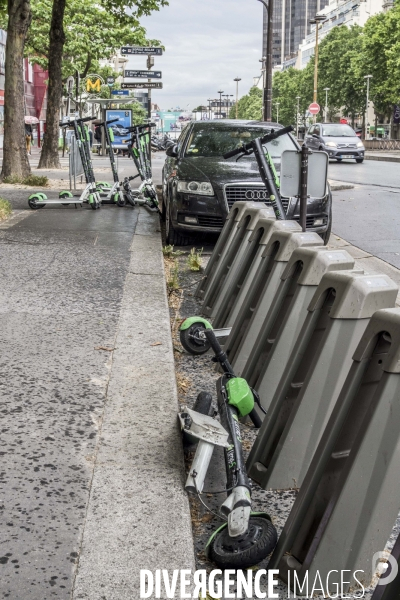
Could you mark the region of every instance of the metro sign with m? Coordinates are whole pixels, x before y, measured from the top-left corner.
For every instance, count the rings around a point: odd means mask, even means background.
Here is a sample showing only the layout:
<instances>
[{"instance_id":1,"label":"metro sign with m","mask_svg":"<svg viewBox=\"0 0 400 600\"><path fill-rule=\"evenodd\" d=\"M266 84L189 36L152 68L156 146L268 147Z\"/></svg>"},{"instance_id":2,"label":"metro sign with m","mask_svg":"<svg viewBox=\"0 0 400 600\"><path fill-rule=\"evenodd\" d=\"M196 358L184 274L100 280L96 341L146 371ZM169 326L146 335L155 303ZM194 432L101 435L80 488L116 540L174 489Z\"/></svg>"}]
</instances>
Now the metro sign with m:
<instances>
[{"instance_id":1,"label":"metro sign with m","mask_svg":"<svg viewBox=\"0 0 400 600\"><path fill-rule=\"evenodd\" d=\"M86 81L86 90L89 94L92 90L92 92L97 92L98 94L101 90L101 81L99 77L95 80L88 78Z\"/></svg>"}]
</instances>

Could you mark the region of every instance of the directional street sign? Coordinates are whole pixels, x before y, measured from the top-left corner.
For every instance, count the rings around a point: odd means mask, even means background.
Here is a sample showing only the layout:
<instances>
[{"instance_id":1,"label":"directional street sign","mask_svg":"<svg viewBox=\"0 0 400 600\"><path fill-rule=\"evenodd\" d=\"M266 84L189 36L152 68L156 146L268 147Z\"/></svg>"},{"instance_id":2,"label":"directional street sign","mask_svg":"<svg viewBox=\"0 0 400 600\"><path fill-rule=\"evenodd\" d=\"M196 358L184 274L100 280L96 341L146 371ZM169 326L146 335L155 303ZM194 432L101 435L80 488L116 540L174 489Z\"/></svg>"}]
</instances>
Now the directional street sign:
<instances>
[{"instance_id":1,"label":"directional street sign","mask_svg":"<svg viewBox=\"0 0 400 600\"><path fill-rule=\"evenodd\" d=\"M129 91L127 90L115 90L111 91L111 94L117 96L127 96L129 95Z\"/></svg>"},{"instance_id":2,"label":"directional street sign","mask_svg":"<svg viewBox=\"0 0 400 600\"><path fill-rule=\"evenodd\" d=\"M124 77L131 78L146 78L161 79L162 75L162 71L130 70L124 70Z\"/></svg>"},{"instance_id":3,"label":"directional street sign","mask_svg":"<svg viewBox=\"0 0 400 600\"><path fill-rule=\"evenodd\" d=\"M318 114L320 111L320 106L316 103L311 103L308 109L311 114L314 115Z\"/></svg>"},{"instance_id":4,"label":"directional street sign","mask_svg":"<svg viewBox=\"0 0 400 600\"><path fill-rule=\"evenodd\" d=\"M163 87L163 83L159 82L132 82L127 83L122 83L120 87L124 90L133 89L162 89Z\"/></svg>"},{"instance_id":5,"label":"directional street sign","mask_svg":"<svg viewBox=\"0 0 400 600\"><path fill-rule=\"evenodd\" d=\"M129 46L125 47L121 47L121 54L124 55L157 55L159 56L163 54L163 49L160 47L136 47Z\"/></svg>"}]
</instances>

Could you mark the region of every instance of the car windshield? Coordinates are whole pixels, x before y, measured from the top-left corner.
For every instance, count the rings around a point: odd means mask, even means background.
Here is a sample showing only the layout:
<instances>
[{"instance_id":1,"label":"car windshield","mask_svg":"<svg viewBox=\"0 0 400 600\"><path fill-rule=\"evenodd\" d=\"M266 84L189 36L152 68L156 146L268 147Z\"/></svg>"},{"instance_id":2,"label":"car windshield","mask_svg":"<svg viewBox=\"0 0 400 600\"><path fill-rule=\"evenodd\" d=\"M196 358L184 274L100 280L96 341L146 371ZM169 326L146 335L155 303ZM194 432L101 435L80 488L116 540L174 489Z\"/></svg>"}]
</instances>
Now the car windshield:
<instances>
[{"instance_id":1,"label":"car windshield","mask_svg":"<svg viewBox=\"0 0 400 600\"><path fill-rule=\"evenodd\" d=\"M343 124L333 124L329 125L324 125L322 129L322 135L332 137L355 137L356 135L354 131L350 126Z\"/></svg>"},{"instance_id":2,"label":"car windshield","mask_svg":"<svg viewBox=\"0 0 400 600\"><path fill-rule=\"evenodd\" d=\"M222 157L225 153L251 141L256 138L265 136L269 131L267 128L247 128L212 126L214 127L203 127L194 128L189 138L185 153L185 157ZM283 151L288 149L293 150L295 147L291 138L286 134L265 145L273 159L279 160ZM254 159L254 154L249 157Z\"/></svg>"}]
</instances>

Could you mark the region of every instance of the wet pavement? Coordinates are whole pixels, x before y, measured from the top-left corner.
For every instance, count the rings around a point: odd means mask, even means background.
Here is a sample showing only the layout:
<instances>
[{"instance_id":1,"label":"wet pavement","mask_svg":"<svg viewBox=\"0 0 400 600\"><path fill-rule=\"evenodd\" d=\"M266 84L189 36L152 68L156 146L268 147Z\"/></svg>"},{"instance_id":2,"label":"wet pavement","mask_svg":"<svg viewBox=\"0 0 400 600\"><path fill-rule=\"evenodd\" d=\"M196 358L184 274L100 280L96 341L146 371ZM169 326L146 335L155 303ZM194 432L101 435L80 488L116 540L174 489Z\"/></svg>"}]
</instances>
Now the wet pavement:
<instances>
[{"instance_id":1,"label":"wet pavement","mask_svg":"<svg viewBox=\"0 0 400 600\"><path fill-rule=\"evenodd\" d=\"M129 252L139 211L104 207L98 211L69 208L35 210L14 225L0 230L0 411L1 415L0 536L0 598L33 600L70 598L90 491L99 426L102 420L107 388L124 284L130 260ZM25 193L7 194L15 207L19 207Z\"/></svg>"}]
</instances>

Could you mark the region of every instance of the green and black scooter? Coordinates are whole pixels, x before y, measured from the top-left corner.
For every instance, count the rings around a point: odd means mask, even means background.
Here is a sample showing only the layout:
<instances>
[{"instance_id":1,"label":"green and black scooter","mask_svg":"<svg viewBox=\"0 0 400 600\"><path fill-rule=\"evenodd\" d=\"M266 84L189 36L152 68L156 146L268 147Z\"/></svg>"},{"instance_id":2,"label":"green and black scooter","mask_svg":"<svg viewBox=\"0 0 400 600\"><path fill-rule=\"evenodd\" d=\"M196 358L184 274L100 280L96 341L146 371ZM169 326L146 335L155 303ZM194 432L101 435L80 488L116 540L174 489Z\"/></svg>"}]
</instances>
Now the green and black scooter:
<instances>
[{"instance_id":1,"label":"green and black scooter","mask_svg":"<svg viewBox=\"0 0 400 600\"><path fill-rule=\"evenodd\" d=\"M29 196L28 203L31 209L36 210L42 208L47 205L60 205L79 204L87 203L95 210L100 208L101 202L100 192L97 188L90 154L89 141L89 132L87 126L83 123L93 120L92 116L85 118L79 118L75 119L65 118L59 123L60 127L72 127L74 131L85 176L86 182L86 186L80 195L74 195L70 190L64 190L60 192L58 199L48 199L45 193L38 192Z\"/></svg>"},{"instance_id":2,"label":"green and black scooter","mask_svg":"<svg viewBox=\"0 0 400 600\"><path fill-rule=\"evenodd\" d=\"M131 180L140 177L141 181L139 188L131 191L134 196L134 203L140 205L146 205L152 208L158 209L158 200L156 190L152 180L152 174L149 145L151 130L155 125L154 123L148 123L146 124L133 126L128 128L132 135L130 139L126 140L129 154L133 160L138 172L134 177L128 178ZM125 185L130 182L124 181Z\"/></svg>"},{"instance_id":3,"label":"green and black scooter","mask_svg":"<svg viewBox=\"0 0 400 600\"><path fill-rule=\"evenodd\" d=\"M245 379L236 377L226 355L221 349L212 329L207 329L205 335L215 354L214 361L220 364L224 373L217 381L217 402L220 421L210 416L212 399L210 394L200 393L194 406L194 410L188 409L179 414L179 419L186 442L198 444L185 486L188 493L197 494L203 504L207 507L201 498L205 479L215 446L224 447L227 498L220 507L220 517L226 522L212 534L206 546L206 551L209 556L220 568L245 569L255 565L267 557L275 547L277 540L277 533L267 513L252 513L251 508L251 482L247 474L243 452L239 418L249 416L256 428L261 426L261 420L255 409L255 400L259 404L258 394L249 387Z\"/></svg>"}]
</instances>

